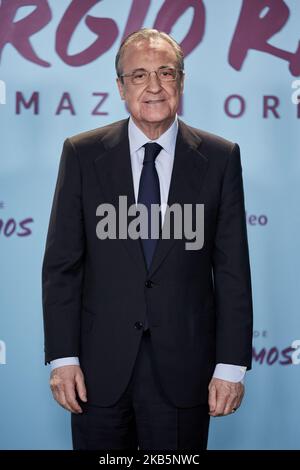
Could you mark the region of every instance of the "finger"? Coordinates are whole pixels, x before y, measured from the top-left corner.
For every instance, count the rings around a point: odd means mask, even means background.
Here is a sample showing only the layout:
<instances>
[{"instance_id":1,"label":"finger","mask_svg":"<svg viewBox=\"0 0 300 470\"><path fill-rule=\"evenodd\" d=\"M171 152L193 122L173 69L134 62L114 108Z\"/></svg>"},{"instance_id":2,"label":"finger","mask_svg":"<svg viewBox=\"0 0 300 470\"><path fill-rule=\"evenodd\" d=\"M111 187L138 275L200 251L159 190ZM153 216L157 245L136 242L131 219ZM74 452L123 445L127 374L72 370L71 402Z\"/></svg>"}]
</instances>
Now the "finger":
<instances>
[{"instance_id":1,"label":"finger","mask_svg":"<svg viewBox=\"0 0 300 470\"><path fill-rule=\"evenodd\" d=\"M218 386L220 387L216 387L216 406L214 412L214 416L223 416L227 403L230 398L230 393L227 388L222 387Z\"/></svg>"},{"instance_id":2,"label":"finger","mask_svg":"<svg viewBox=\"0 0 300 470\"><path fill-rule=\"evenodd\" d=\"M64 402L65 404L65 397L62 384L60 380L54 375L50 380L50 386L52 394L55 400L56 400L62 407Z\"/></svg>"},{"instance_id":3,"label":"finger","mask_svg":"<svg viewBox=\"0 0 300 470\"><path fill-rule=\"evenodd\" d=\"M224 411L226 406L227 401L227 397L223 396L219 394L218 396L217 394L217 402L215 410L215 416L220 416L224 415Z\"/></svg>"},{"instance_id":4,"label":"finger","mask_svg":"<svg viewBox=\"0 0 300 470\"><path fill-rule=\"evenodd\" d=\"M243 384L240 385L242 385L241 389L241 393L239 395L238 403L238 407L240 406L244 397L245 392L245 388Z\"/></svg>"},{"instance_id":5,"label":"finger","mask_svg":"<svg viewBox=\"0 0 300 470\"><path fill-rule=\"evenodd\" d=\"M238 408L237 401L236 397L235 399L230 399L226 404L224 411L224 415L226 415L230 414Z\"/></svg>"},{"instance_id":6,"label":"finger","mask_svg":"<svg viewBox=\"0 0 300 470\"><path fill-rule=\"evenodd\" d=\"M57 403L65 409L69 411L71 411L71 410L67 403L64 391L60 388L56 388L52 391L54 399L58 402Z\"/></svg>"},{"instance_id":7,"label":"finger","mask_svg":"<svg viewBox=\"0 0 300 470\"><path fill-rule=\"evenodd\" d=\"M240 406L243 399L244 393L244 386L241 384L242 385L237 391L235 395L235 399L232 400L231 403L228 408L230 408L225 410L226 414L231 413L232 413L233 408L236 411Z\"/></svg>"},{"instance_id":8,"label":"finger","mask_svg":"<svg viewBox=\"0 0 300 470\"><path fill-rule=\"evenodd\" d=\"M216 387L213 385L212 384L209 388L209 396L208 400L209 408L209 413L214 413L216 406L217 399L216 392Z\"/></svg>"},{"instance_id":9,"label":"finger","mask_svg":"<svg viewBox=\"0 0 300 470\"><path fill-rule=\"evenodd\" d=\"M67 406L69 407L71 412L76 413L82 413L82 410L76 399L75 390L75 382L69 382L69 381L65 383L64 389Z\"/></svg>"},{"instance_id":10,"label":"finger","mask_svg":"<svg viewBox=\"0 0 300 470\"><path fill-rule=\"evenodd\" d=\"M237 409L236 410L240 407L242 402L243 396L242 396L238 398L235 402L233 406L233 408Z\"/></svg>"},{"instance_id":11,"label":"finger","mask_svg":"<svg viewBox=\"0 0 300 470\"><path fill-rule=\"evenodd\" d=\"M83 374L77 374L75 377L76 388L79 396L82 401L85 402L87 401L87 396L85 384Z\"/></svg>"}]
</instances>

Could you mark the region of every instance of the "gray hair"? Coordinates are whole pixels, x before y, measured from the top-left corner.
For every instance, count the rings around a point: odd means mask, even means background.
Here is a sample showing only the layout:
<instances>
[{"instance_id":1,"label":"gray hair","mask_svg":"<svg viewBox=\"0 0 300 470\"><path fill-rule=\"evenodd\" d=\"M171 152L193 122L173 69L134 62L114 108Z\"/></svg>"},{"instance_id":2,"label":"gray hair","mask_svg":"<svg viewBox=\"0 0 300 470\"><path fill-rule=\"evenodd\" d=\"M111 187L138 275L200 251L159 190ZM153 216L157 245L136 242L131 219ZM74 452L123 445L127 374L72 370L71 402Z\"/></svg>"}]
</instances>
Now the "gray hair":
<instances>
[{"instance_id":1,"label":"gray hair","mask_svg":"<svg viewBox=\"0 0 300 470\"><path fill-rule=\"evenodd\" d=\"M168 42L173 48L177 58L178 62L179 69L184 70L184 56L183 51L181 47L171 36L164 32L154 29L144 28L132 33L125 38L121 44L116 56L115 61L115 66L118 78L122 73L122 67L121 63L124 52L127 46L132 43L144 40L144 41L148 41L151 39L162 39Z\"/></svg>"}]
</instances>

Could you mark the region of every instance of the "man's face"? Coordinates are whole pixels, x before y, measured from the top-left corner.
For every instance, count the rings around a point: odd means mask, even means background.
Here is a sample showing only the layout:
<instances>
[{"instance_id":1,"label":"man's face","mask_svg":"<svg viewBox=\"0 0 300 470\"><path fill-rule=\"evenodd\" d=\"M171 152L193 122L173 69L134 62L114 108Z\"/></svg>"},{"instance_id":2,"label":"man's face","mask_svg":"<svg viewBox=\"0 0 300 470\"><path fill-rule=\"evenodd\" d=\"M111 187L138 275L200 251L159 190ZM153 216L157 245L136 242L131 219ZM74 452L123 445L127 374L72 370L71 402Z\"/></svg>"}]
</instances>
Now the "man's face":
<instances>
[{"instance_id":1,"label":"man's face","mask_svg":"<svg viewBox=\"0 0 300 470\"><path fill-rule=\"evenodd\" d=\"M142 129L154 125L167 129L175 117L179 104L180 96L183 90L183 77L181 73L176 80L168 82L161 82L155 73L151 73L148 80L142 84L136 85L131 82L131 77L123 77L123 84L120 78L117 80L119 91L122 99L126 101L129 111L137 125ZM160 38L158 39L144 40L128 45L124 52L121 63L123 74L130 73L137 69L144 69L148 71L158 70L161 67L166 66L178 68L178 61L174 50L168 42Z\"/></svg>"}]
</instances>

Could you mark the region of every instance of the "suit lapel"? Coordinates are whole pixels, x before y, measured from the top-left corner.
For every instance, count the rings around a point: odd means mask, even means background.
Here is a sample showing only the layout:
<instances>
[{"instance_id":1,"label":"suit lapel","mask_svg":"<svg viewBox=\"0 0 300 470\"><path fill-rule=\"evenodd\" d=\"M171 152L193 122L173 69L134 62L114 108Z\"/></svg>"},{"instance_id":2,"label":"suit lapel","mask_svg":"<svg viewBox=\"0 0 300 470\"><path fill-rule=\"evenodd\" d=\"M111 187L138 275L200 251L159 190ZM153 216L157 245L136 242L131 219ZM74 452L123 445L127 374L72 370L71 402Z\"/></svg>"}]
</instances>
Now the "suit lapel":
<instances>
[{"instance_id":1,"label":"suit lapel","mask_svg":"<svg viewBox=\"0 0 300 470\"><path fill-rule=\"evenodd\" d=\"M193 205L199 196L208 166L207 158L198 151L201 144L201 138L179 119L179 125L172 173L168 199L168 207L175 203L184 204L189 203ZM149 272L149 277L157 270L170 251L179 240L174 238L166 239L159 239Z\"/></svg>"},{"instance_id":2,"label":"suit lapel","mask_svg":"<svg viewBox=\"0 0 300 470\"><path fill-rule=\"evenodd\" d=\"M135 204L134 190L129 147L128 132L128 120L119 122L117 126L112 126L112 128L102 140L105 150L95 159L95 168L100 185L106 201L111 204L117 209L119 205L119 196L127 196L127 209L130 205ZM128 237L122 240L130 256L136 263L143 274L147 273L140 240L134 240ZM128 225L133 218L134 217L128 217ZM117 210L117 218L120 212Z\"/></svg>"},{"instance_id":3,"label":"suit lapel","mask_svg":"<svg viewBox=\"0 0 300 470\"><path fill-rule=\"evenodd\" d=\"M134 191L128 135L128 119L112 125L100 143L104 147L101 153L95 160L95 168L100 185L106 201L117 208L119 204L119 196L123 195L127 196L127 207L135 203ZM174 161L168 199L168 206L177 203L181 204L194 203L199 196L208 165L207 159L199 150L201 138L179 119L179 124ZM172 239L159 239L148 274L149 278L159 267L178 240ZM136 263L141 272L146 275L147 271L140 240L133 240L128 237L122 240L130 256ZM132 218L128 217L128 224Z\"/></svg>"}]
</instances>

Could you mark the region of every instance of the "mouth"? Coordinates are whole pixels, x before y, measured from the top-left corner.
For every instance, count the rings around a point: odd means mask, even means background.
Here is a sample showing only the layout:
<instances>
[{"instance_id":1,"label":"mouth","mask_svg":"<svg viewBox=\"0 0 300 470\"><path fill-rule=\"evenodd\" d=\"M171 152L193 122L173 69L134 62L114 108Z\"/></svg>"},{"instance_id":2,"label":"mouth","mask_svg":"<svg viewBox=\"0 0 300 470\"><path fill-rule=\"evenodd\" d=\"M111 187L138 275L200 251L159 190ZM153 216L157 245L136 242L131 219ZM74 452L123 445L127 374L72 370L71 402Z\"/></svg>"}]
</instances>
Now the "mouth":
<instances>
[{"instance_id":1,"label":"mouth","mask_svg":"<svg viewBox=\"0 0 300 470\"><path fill-rule=\"evenodd\" d=\"M155 100L148 100L144 101L144 103L149 104L157 104L161 103L165 101L164 99L157 99Z\"/></svg>"}]
</instances>

